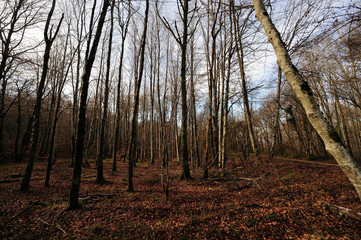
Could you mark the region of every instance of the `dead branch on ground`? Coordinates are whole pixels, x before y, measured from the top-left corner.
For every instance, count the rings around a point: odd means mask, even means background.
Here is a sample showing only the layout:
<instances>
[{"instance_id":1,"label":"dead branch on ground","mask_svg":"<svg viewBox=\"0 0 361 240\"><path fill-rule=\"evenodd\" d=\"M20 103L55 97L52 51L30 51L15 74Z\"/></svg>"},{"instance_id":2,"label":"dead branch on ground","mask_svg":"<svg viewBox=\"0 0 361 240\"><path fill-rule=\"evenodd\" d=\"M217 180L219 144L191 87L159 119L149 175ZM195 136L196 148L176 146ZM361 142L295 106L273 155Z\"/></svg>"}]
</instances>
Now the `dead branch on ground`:
<instances>
[{"instance_id":1,"label":"dead branch on ground","mask_svg":"<svg viewBox=\"0 0 361 240\"><path fill-rule=\"evenodd\" d=\"M13 219L24 213L29 210L33 207L37 205L46 205L43 203L38 202L40 201L36 201L34 202L30 202L30 205L24 209L22 210L11 218L12 219Z\"/></svg>"},{"instance_id":2,"label":"dead branch on ground","mask_svg":"<svg viewBox=\"0 0 361 240\"><path fill-rule=\"evenodd\" d=\"M39 220L46 225L55 227L55 228L59 230L65 234L67 234L67 232L62 228L61 227L58 223L54 223L54 224L49 223L42 219Z\"/></svg>"},{"instance_id":3,"label":"dead branch on ground","mask_svg":"<svg viewBox=\"0 0 361 240\"><path fill-rule=\"evenodd\" d=\"M339 215L348 217L356 220L361 221L361 213L348 208L343 207L330 203L326 202L322 202L323 205L326 206L327 209L334 213L339 214Z\"/></svg>"}]
</instances>

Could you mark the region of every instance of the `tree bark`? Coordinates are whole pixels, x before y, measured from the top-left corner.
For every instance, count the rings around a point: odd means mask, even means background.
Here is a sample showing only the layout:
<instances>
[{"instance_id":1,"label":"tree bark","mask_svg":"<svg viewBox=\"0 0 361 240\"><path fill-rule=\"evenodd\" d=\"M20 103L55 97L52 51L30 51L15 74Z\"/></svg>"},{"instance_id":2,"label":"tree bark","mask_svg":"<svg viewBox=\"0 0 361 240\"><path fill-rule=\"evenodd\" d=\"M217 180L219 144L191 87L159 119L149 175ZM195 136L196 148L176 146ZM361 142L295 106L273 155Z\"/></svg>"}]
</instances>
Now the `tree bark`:
<instances>
[{"instance_id":1,"label":"tree bark","mask_svg":"<svg viewBox=\"0 0 361 240\"><path fill-rule=\"evenodd\" d=\"M19 10L23 7L25 0L20 0L17 4L11 17L11 21L9 30L4 38L1 32L1 40L2 46L0 68L0 80L1 84L0 101L0 161L4 156L4 130L5 108L5 102L7 83L7 77L6 75L8 71L7 66L7 62L10 57L11 51L11 46L10 46L15 29L15 25L19 18Z\"/></svg>"},{"instance_id":2,"label":"tree bark","mask_svg":"<svg viewBox=\"0 0 361 240\"><path fill-rule=\"evenodd\" d=\"M280 94L281 90L282 74L280 67L278 67L278 81L277 85L276 102L276 112L274 121L273 130L272 143L270 151L269 158L270 162L272 160L274 156L276 143L277 139L277 136L279 132L279 122L280 106Z\"/></svg>"},{"instance_id":3,"label":"tree bark","mask_svg":"<svg viewBox=\"0 0 361 240\"><path fill-rule=\"evenodd\" d=\"M50 76L48 82L52 81L53 86L54 86L52 90L51 91L51 99L49 111L48 118L46 125L44 128L44 133L41 142L40 140L39 156L42 157L48 152L50 140L51 133L53 122L53 115L55 107L56 97L56 86L55 88L56 82L56 77L52 76Z\"/></svg>"},{"instance_id":4,"label":"tree bark","mask_svg":"<svg viewBox=\"0 0 361 240\"><path fill-rule=\"evenodd\" d=\"M178 0L179 8L183 10L181 18L183 26L183 31L181 36L179 31L175 22L175 30L172 29L168 21L163 17L159 17L165 26L171 33L179 45L181 50L181 70L180 74L181 82L181 109L182 113L181 126L181 132L182 154L182 162L181 160L182 167L182 171L179 179L190 179L191 177L189 166L189 162L187 126L188 119L187 104L187 94L186 71L187 58L186 56L187 52L188 36L189 36L188 31L189 23L188 19L189 7L189 0ZM156 2L156 9L157 7L157 0ZM159 16L158 8L157 13ZM175 125L176 129L177 127L176 123Z\"/></svg>"},{"instance_id":5,"label":"tree bark","mask_svg":"<svg viewBox=\"0 0 361 240\"><path fill-rule=\"evenodd\" d=\"M195 89L194 79L195 73L195 66L194 62L195 54L194 47L195 49L195 41L194 36L191 40L191 44L190 49L191 51L190 56L190 72L191 70L190 77L191 102L192 126L192 146L194 158L197 167L201 166L200 165L199 146L198 137L197 116L196 108Z\"/></svg>"},{"instance_id":6,"label":"tree bark","mask_svg":"<svg viewBox=\"0 0 361 240\"><path fill-rule=\"evenodd\" d=\"M28 191L30 181L34 163L37 151L38 140L40 131L40 121L41 107L43 92L45 86L45 82L47 77L48 67L50 57L50 53L51 47L59 31L64 16L63 14L56 29L52 37L52 28L50 29L50 33L48 32L52 16L55 8L56 0L53 0L51 9L48 15L44 31L44 38L46 46L45 47L45 51L43 59L43 69L40 82L38 88L37 87L36 102L34 108L34 121L32 143L30 155L28 162L20 188L20 191Z\"/></svg>"},{"instance_id":7,"label":"tree bark","mask_svg":"<svg viewBox=\"0 0 361 240\"><path fill-rule=\"evenodd\" d=\"M182 168L181 179L190 179L191 177L189 166L188 152L187 129L187 118L188 114L187 109L187 101L186 66L186 55L187 51L188 33L188 0L184 0L183 5L183 9L184 15L182 16L183 22L183 34L181 48L181 93L182 101L181 105L182 109L182 162Z\"/></svg>"},{"instance_id":8,"label":"tree bark","mask_svg":"<svg viewBox=\"0 0 361 240\"><path fill-rule=\"evenodd\" d=\"M247 87L246 80L244 65L244 54L242 40L243 31L244 25L243 25L241 30L238 23L238 19L237 19L235 14L234 5L232 5L233 9L233 20L235 24L235 35L236 39L235 39L237 54L240 73L241 77L242 87L242 92L245 115L245 118L248 132L251 143L252 149L256 156L255 162L258 164L260 159L259 152L259 148L256 141L254 131L251 111L250 109L248 97L248 91ZM250 15L249 13L247 17L243 24L245 24L246 23ZM231 3L234 4L234 2Z\"/></svg>"},{"instance_id":9,"label":"tree bark","mask_svg":"<svg viewBox=\"0 0 361 240\"><path fill-rule=\"evenodd\" d=\"M169 174L168 167L169 157L166 136L167 136L166 127L166 107L165 103L167 88L168 76L168 72L166 74L164 85L163 104L161 100L160 85L160 78L159 76L160 62L158 58L157 67L157 95L160 125L159 128L159 159L161 162L161 182L162 188L166 196L166 201L168 200L169 192ZM167 61L166 66L167 71L168 71L169 43L169 39L168 37L167 46L167 50L166 57ZM160 53L160 43L158 40L158 57ZM159 30L157 36L159 41Z\"/></svg>"},{"instance_id":10,"label":"tree bark","mask_svg":"<svg viewBox=\"0 0 361 240\"><path fill-rule=\"evenodd\" d=\"M97 157L97 176L96 183L101 184L105 183L106 181L104 178L103 167L103 163L105 144L105 131L107 119L108 111L109 86L110 72L111 59L113 35L113 26L114 28L113 19L113 15L115 3L115 0L113 0L111 6L111 11L110 9L111 14L110 21L110 28L107 57L106 69L105 88L104 98L103 109L103 114L101 122L100 139L99 138L100 143L100 147L98 156Z\"/></svg>"},{"instance_id":11,"label":"tree bark","mask_svg":"<svg viewBox=\"0 0 361 240\"><path fill-rule=\"evenodd\" d=\"M121 134L120 131L121 115L120 111L121 97L121 93L122 73L123 65L124 51L124 47L128 29L131 14L129 11L126 21L123 23L119 22L119 23L121 30L121 43L120 56L119 65L118 72L119 70L118 77L117 89L116 108L116 125L114 131L113 153L113 160L112 171L116 171L117 167L116 166L116 157L117 153L119 150L117 145L121 143L120 138ZM129 4L129 9L130 7L130 2Z\"/></svg>"},{"instance_id":12,"label":"tree bark","mask_svg":"<svg viewBox=\"0 0 361 240\"><path fill-rule=\"evenodd\" d=\"M76 45L77 58L75 84L73 83L74 78L72 78L73 95L72 114L72 121L71 156L71 167L74 167L75 158L76 150L76 142L77 126L77 122L79 110L79 105L78 107L79 100L79 96L78 98L79 92L80 75L81 65L81 56L82 52L81 49L83 41L84 35L83 37L83 32L85 28L86 1L84 1L82 10L80 14L79 20L77 22L77 47ZM93 35L92 34L93 18L92 16L89 22L89 36ZM90 42L88 40L87 51L88 52ZM95 6L93 6L92 13L93 15ZM96 5L96 0L94 2ZM80 22L80 27L78 26Z\"/></svg>"},{"instance_id":13,"label":"tree bark","mask_svg":"<svg viewBox=\"0 0 361 240\"><path fill-rule=\"evenodd\" d=\"M134 191L133 180L133 165L136 159L137 143L137 134L138 134L137 130L139 106L140 89L141 85L144 66L144 60L146 40L147 27L148 23L149 4L149 0L146 0L146 5L144 25L143 33L141 42L140 53L139 74L140 75L136 74L135 86L134 105L132 121L130 140L129 150L128 173L128 186L127 191L129 192Z\"/></svg>"},{"instance_id":14,"label":"tree bark","mask_svg":"<svg viewBox=\"0 0 361 240\"><path fill-rule=\"evenodd\" d=\"M19 162L21 162L24 158L26 152L28 148L30 140L31 140L32 129L33 123L33 119L34 119L33 115L31 115L28 121L27 126L24 133L22 140L20 149L19 154Z\"/></svg>"},{"instance_id":15,"label":"tree bark","mask_svg":"<svg viewBox=\"0 0 361 240\"><path fill-rule=\"evenodd\" d=\"M50 143L48 157L48 162L46 174L46 178L44 184L45 187L49 186L50 177L51 169L53 164L55 152L55 142L56 132L58 120L60 116L61 113L59 113L60 109L61 102L62 96L62 92L64 88L66 81L67 76L69 72L72 61L69 64L65 73L65 65L67 53L68 45L68 40L70 36L70 28L68 28L68 33L64 49L63 57L62 61L62 65L59 82L54 87L57 91L57 96L54 116L51 136L50 137Z\"/></svg>"},{"instance_id":16,"label":"tree bark","mask_svg":"<svg viewBox=\"0 0 361 240\"><path fill-rule=\"evenodd\" d=\"M20 162L19 153L19 148L18 148L20 136L21 124L22 119L21 110L21 91L19 88L18 93L17 111L17 127L16 138L14 146L15 163L16 162ZM1 155L1 151L0 153Z\"/></svg>"},{"instance_id":17,"label":"tree bark","mask_svg":"<svg viewBox=\"0 0 361 240\"><path fill-rule=\"evenodd\" d=\"M335 130L331 128L331 127L323 115L313 95L313 93L308 84L299 73L297 68L293 64L283 41L278 31L272 22L266 10L262 0L253 0L254 5L256 12L256 16L262 25L266 33L271 44L272 44L276 54L278 63L287 79L290 83L298 98L302 104L306 112L308 119L324 141L327 151L333 156L343 171L349 179L355 188L361 200L361 168L342 144L338 135Z\"/></svg>"},{"instance_id":18,"label":"tree bark","mask_svg":"<svg viewBox=\"0 0 361 240\"><path fill-rule=\"evenodd\" d=\"M222 70L223 79L222 84L222 92L221 97L222 95L221 112L221 116L220 116L222 124L220 124L219 131L220 135L219 140L219 160L221 167L221 175L225 176L226 156L226 143L228 116L229 87L230 83L231 71L232 58L234 53L233 48L234 40L233 42L233 37L231 34L230 38L228 50L224 50L224 60L222 64L223 65ZM231 13L232 9L230 9L229 17L230 19L230 31L232 31L233 26L232 17ZM225 49L227 44L226 41L227 35L225 30L224 37L224 47ZM226 70L226 63L227 65L227 73ZM226 62L227 59L227 64Z\"/></svg>"},{"instance_id":19,"label":"tree bark","mask_svg":"<svg viewBox=\"0 0 361 240\"><path fill-rule=\"evenodd\" d=\"M84 72L82 76L82 86L77 127L76 150L71 188L69 201L69 205L68 209L70 210L79 208L79 201L78 201L80 185L81 173L81 168L83 155L84 143L85 129L86 117L87 99L89 83L90 76L93 64L95 59L96 53L103 27L108 7L110 3L110 0L104 0L102 9L93 43L88 57L86 60L84 67Z\"/></svg>"}]
</instances>

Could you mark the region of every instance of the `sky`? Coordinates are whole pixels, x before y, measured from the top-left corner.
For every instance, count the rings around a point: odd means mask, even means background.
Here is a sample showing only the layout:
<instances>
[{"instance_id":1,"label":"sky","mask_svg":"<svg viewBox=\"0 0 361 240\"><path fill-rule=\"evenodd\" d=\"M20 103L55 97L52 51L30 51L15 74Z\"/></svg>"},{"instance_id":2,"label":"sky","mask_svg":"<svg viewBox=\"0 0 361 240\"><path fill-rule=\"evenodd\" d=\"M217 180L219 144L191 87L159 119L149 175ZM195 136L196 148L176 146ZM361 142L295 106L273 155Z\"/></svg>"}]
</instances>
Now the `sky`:
<instances>
[{"instance_id":1,"label":"sky","mask_svg":"<svg viewBox=\"0 0 361 240\"><path fill-rule=\"evenodd\" d=\"M317 0L282 0L276 0L272 6L272 12L271 16L280 32L282 33L286 40L290 38L284 33L296 27L299 29L292 43L298 43L296 42L308 33L301 28L306 26L310 29L316 25L317 21L315 21L328 14L322 15L323 11L318 10L327 7ZM246 66L246 75L251 87L262 85L262 88L254 94L251 94L251 100L255 105L262 104L264 97L275 90L277 75L277 71L276 58L274 54L272 46L267 41L262 28L257 33L258 37L264 38L264 46L250 58L246 58L245 62ZM43 38L43 28L44 24L39 24L38 26L27 31L27 44L32 44L36 42L41 42ZM175 16L176 6L173 1L160 1L162 8L161 14L169 19ZM69 4L69 0L59 0L56 9L53 23L57 23L60 15L63 11L64 6ZM290 6L295 4L299 4L302 5L299 11L289 12ZM295 19L299 19L299 17L304 15L308 11L309 11L308 15L301 21L297 25ZM42 45L33 51L37 51L41 57L43 49ZM336 6L339 7L346 3L344 1L331 1L337 3ZM138 19L141 19L141 15L143 14L142 7L137 14ZM312 7L308 8L306 2L312 2ZM288 15L292 16L289 21L284 17ZM144 2L139 2L140 6L144 5ZM128 47L128 54L130 54L131 49ZM324 4L329 5L329 2L325 1ZM101 51L98 48L98 57ZM139 22L141 28L143 22ZM91 3L87 5L91 8ZM253 14L250 18L255 18ZM206 91L206 87L201 91ZM62 24L66 25L66 21ZM297 59L293 62L297 63ZM66 90L70 93L70 89ZM114 60L114 65L117 63ZM96 67L93 72L96 72ZM116 49L116 43L114 47ZM130 37L128 37L129 42Z\"/></svg>"}]
</instances>

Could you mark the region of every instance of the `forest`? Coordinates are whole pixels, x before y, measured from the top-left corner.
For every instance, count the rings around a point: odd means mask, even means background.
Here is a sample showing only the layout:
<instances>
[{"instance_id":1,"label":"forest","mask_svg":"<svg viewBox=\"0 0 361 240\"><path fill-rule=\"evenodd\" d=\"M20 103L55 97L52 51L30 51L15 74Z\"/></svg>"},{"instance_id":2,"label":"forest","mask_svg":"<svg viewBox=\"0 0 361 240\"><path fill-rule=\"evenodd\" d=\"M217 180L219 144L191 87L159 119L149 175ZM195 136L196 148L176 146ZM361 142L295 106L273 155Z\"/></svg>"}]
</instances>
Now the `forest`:
<instances>
[{"instance_id":1,"label":"forest","mask_svg":"<svg viewBox=\"0 0 361 240\"><path fill-rule=\"evenodd\" d=\"M361 85L361 1L351 0L93 0L7 0L0 3L0 238L5 239L361 239Z\"/></svg>"}]
</instances>

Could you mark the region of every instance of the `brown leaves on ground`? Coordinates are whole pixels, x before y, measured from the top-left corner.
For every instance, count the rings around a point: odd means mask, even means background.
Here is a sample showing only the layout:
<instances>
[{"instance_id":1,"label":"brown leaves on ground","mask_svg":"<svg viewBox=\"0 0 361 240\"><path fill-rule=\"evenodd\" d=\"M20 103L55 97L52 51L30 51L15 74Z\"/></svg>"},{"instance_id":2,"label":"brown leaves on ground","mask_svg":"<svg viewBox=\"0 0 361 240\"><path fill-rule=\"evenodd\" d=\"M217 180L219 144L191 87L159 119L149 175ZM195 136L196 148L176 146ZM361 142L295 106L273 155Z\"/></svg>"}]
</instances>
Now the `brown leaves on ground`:
<instances>
[{"instance_id":1,"label":"brown leaves on ground","mask_svg":"<svg viewBox=\"0 0 361 240\"><path fill-rule=\"evenodd\" d=\"M164 201L165 197L160 184L160 165L151 165L143 162L135 168L135 192L131 193L126 192L127 172L125 163L118 163L118 172L112 173L110 161L105 161L105 178L111 183L103 185L95 184L96 172L94 168L83 169L80 198L82 209L71 211L66 211L72 171L67 160L57 162L52 173L50 187L43 188L46 163L37 163L32 176L31 189L28 193L19 193L19 180L25 168L24 164L12 164L0 166L0 180L6 180L0 183L0 238L7 239L223 239L361 239L361 222L331 213L321 202L329 202L361 212L361 205L356 193L348 180L337 166L327 166L296 162L277 161L272 164L266 163L251 175L245 176L241 167L228 169L226 178L216 177L216 173L208 180L202 180L200 171L193 172L194 179L189 181L178 181L179 167L175 160L171 164L170 198L168 202Z\"/></svg>"}]
</instances>

